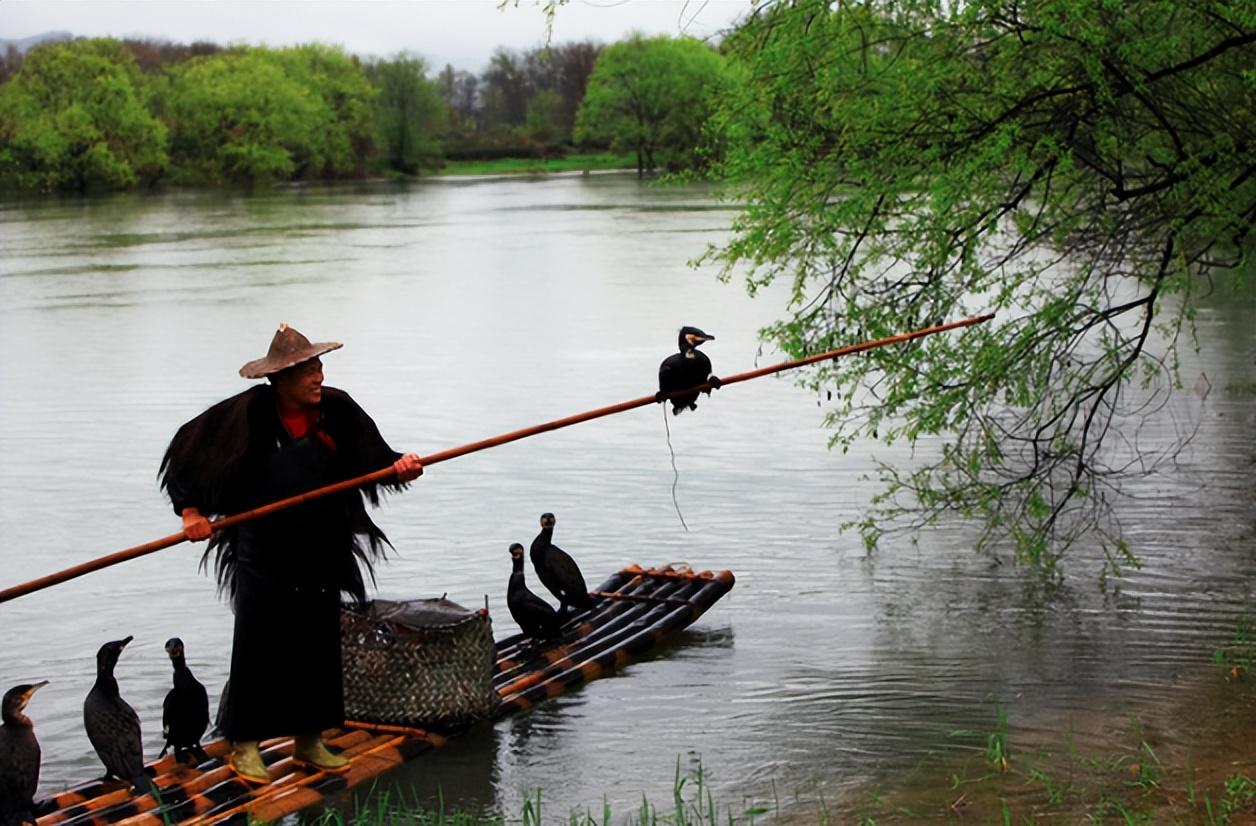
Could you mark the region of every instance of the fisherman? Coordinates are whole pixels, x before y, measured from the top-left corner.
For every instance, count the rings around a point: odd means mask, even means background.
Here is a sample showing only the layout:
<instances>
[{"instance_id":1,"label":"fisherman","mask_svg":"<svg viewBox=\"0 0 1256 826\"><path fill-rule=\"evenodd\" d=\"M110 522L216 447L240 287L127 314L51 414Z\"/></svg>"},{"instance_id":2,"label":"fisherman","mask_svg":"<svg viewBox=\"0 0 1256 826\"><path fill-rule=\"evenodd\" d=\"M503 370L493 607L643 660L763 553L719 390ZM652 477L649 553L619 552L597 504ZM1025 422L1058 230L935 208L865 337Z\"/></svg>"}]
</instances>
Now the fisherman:
<instances>
[{"instance_id":1,"label":"fisherman","mask_svg":"<svg viewBox=\"0 0 1256 826\"><path fill-rule=\"evenodd\" d=\"M222 734L233 744L229 763L244 780L260 784L270 781L258 748L260 739L294 735L294 759L322 771L344 771L349 761L325 748L320 732L344 723L339 616L341 591L364 603L366 595L360 562L370 574L388 541L367 514L364 498L377 506L380 493L375 484L326 496L213 532L208 518L233 514L391 466L396 477L380 484L394 490L419 477L423 469L419 455L397 453L385 442L371 418L343 391L325 385L321 356L342 346L339 342L312 343L295 329L281 323L264 357L246 363L238 372L245 378L270 380L216 404L178 429L161 462L159 477L189 540L211 539L201 563L213 552L218 583L230 594L235 616L230 672L222 713Z\"/></svg>"}]
</instances>

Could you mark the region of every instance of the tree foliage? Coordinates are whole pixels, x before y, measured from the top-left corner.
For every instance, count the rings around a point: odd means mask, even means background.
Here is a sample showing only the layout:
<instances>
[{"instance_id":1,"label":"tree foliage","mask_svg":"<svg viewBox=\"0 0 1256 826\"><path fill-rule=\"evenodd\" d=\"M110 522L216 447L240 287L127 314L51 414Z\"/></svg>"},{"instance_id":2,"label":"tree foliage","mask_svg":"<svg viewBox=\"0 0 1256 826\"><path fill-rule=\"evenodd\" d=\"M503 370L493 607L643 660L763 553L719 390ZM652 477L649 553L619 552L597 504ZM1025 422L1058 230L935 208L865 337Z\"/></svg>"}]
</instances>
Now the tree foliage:
<instances>
[{"instance_id":1,"label":"tree foliage","mask_svg":"<svg viewBox=\"0 0 1256 826\"><path fill-rule=\"evenodd\" d=\"M358 60L338 47L310 44L269 52L283 69L285 76L315 96L319 104L315 116L320 122L312 149L295 154L296 178L329 178L363 174L366 159L373 149L375 124L373 108L377 94Z\"/></svg>"},{"instance_id":2,"label":"tree foliage","mask_svg":"<svg viewBox=\"0 0 1256 826\"><path fill-rule=\"evenodd\" d=\"M724 97L712 126L726 153L721 170L747 197L732 241L708 254L730 273L744 267L751 290L780 277L792 283L791 315L764 333L795 355L979 312L997 312L993 323L831 363L811 376L814 387L837 387L840 400L828 416L838 446L864 436L889 441L939 437L941 452L911 468L882 466L884 489L860 529L871 548L890 525L915 527L955 513L980 519L983 549L1010 538L1019 556L1053 571L1069 544L1097 529L1108 553L1105 573L1133 562L1109 505L1122 473L1154 463L1134 442L1142 403L1175 380L1173 351L1189 327L1193 300L1215 272L1238 266L1249 251L1256 210L1256 3L1251 0L999 0L836 3L798 0L761 7L726 44L744 80Z\"/></svg>"},{"instance_id":3,"label":"tree foliage","mask_svg":"<svg viewBox=\"0 0 1256 826\"><path fill-rule=\"evenodd\" d=\"M376 104L377 141L385 166L409 174L416 174L422 161L440 155L436 136L446 127L449 110L443 102L441 89L426 77L426 67L422 59L412 55L400 55L392 59L373 63L368 68L368 74L378 93ZM452 88L455 81L451 72L448 80Z\"/></svg>"},{"instance_id":4,"label":"tree foliage","mask_svg":"<svg viewBox=\"0 0 1256 826\"><path fill-rule=\"evenodd\" d=\"M370 144L369 117L374 93L357 63L338 50L320 46L307 46L284 50L238 48L180 63L169 69L171 81L167 112L172 122L171 157L190 179L262 181L266 180L347 175L360 168Z\"/></svg>"},{"instance_id":5,"label":"tree foliage","mask_svg":"<svg viewBox=\"0 0 1256 826\"><path fill-rule=\"evenodd\" d=\"M498 48L481 76L448 66L432 80L422 59L412 54L362 61L335 46L307 45L281 49L237 46L225 49L207 41L182 44L152 39L73 41L34 60L23 78L24 54L11 47L0 60L0 188L124 188L160 178L187 184L360 177L383 171L411 175L442 164L443 158L542 157L565 153L572 145L574 122L601 46L590 41L551 45L524 52ZM668 127L685 122L685 132L668 132L667 158L674 163L687 164L700 137L693 118L673 118ZM661 106L691 106L693 97L673 93L674 76L653 87L668 96ZM671 72L666 60L656 67Z\"/></svg>"},{"instance_id":6,"label":"tree foliage","mask_svg":"<svg viewBox=\"0 0 1256 826\"><path fill-rule=\"evenodd\" d=\"M12 186L45 190L127 186L160 175L165 163L166 128L147 110L148 90L145 79L128 52L113 40L79 40L35 47L26 56L19 73L0 89L0 182Z\"/></svg>"},{"instance_id":7,"label":"tree foliage","mask_svg":"<svg viewBox=\"0 0 1256 826\"><path fill-rule=\"evenodd\" d=\"M541 47L525 52L517 52L504 48L496 48L488 65L479 77L447 67L437 79L451 113L447 146L453 155L467 157L488 154L498 156L511 154L511 149L542 155L571 143L576 113L583 99L588 79L601 46L584 41Z\"/></svg>"},{"instance_id":8,"label":"tree foliage","mask_svg":"<svg viewBox=\"0 0 1256 826\"><path fill-rule=\"evenodd\" d=\"M529 53L526 63L530 79L529 121L542 120L552 122L553 128L567 138L572 135L578 110L584 98L588 81L602 48L589 40L555 45ZM543 109L544 113L535 113L537 108Z\"/></svg>"},{"instance_id":9,"label":"tree foliage","mask_svg":"<svg viewBox=\"0 0 1256 826\"><path fill-rule=\"evenodd\" d=\"M692 150L701 143L701 132L712 110L723 75L723 59L705 44L693 38L645 37L637 33L625 41L610 45L598 57L576 120L575 140L610 144L613 148L637 152L639 174L655 169L660 154L669 158L675 167L690 167L698 160Z\"/></svg>"},{"instance_id":10,"label":"tree foliage","mask_svg":"<svg viewBox=\"0 0 1256 826\"><path fill-rule=\"evenodd\" d=\"M514 127L526 124L528 99L532 90L531 79L527 70L527 57L500 46L494 52L486 69L482 74L481 93L481 110L488 120Z\"/></svg>"}]
</instances>

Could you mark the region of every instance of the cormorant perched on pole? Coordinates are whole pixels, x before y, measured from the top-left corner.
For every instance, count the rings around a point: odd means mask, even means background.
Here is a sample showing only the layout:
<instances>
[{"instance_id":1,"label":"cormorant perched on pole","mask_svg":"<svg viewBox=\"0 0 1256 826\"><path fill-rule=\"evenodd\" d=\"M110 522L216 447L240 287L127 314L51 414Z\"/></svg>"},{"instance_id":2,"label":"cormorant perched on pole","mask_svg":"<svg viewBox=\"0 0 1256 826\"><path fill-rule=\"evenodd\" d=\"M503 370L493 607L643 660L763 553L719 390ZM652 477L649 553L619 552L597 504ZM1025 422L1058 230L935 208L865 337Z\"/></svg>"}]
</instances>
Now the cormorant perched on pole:
<instances>
[{"instance_id":1,"label":"cormorant perched on pole","mask_svg":"<svg viewBox=\"0 0 1256 826\"><path fill-rule=\"evenodd\" d=\"M129 636L121 640L111 641L101 646L97 654L97 677L84 702L84 722L88 737L106 770L105 780L111 776L123 780L135 788L136 794L153 790L153 786L144 769L140 722L134 709L121 698L113 671L122 650L134 638Z\"/></svg>"},{"instance_id":2,"label":"cormorant perched on pole","mask_svg":"<svg viewBox=\"0 0 1256 826\"><path fill-rule=\"evenodd\" d=\"M512 543L509 548L512 561L512 572L508 581L507 603L511 615L524 634L536 640L555 640L561 637L561 623L557 613L552 606L528 589L525 583L523 568L524 547L519 543Z\"/></svg>"},{"instance_id":3,"label":"cormorant perched on pole","mask_svg":"<svg viewBox=\"0 0 1256 826\"><path fill-rule=\"evenodd\" d=\"M163 706L163 735L166 743L159 756L164 756L167 750L173 748L176 761L183 762L186 756L191 756L196 764L207 760L208 756L199 743L209 724L209 703L206 689L195 677L186 663L183 642L178 638L172 638L165 643L165 649L173 665L173 687L166 695Z\"/></svg>"},{"instance_id":4,"label":"cormorant perched on pole","mask_svg":"<svg viewBox=\"0 0 1256 826\"><path fill-rule=\"evenodd\" d=\"M655 397L656 402L663 402L670 393L708 383L715 389L722 385L719 378L711 374L712 366L708 357L697 349L703 343L716 338L693 326L685 326L678 332L678 352L664 359L659 368L659 390ZM676 416L684 409L696 410L696 401L699 394L695 392L671 397L672 413Z\"/></svg>"},{"instance_id":5,"label":"cormorant perched on pole","mask_svg":"<svg viewBox=\"0 0 1256 826\"><path fill-rule=\"evenodd\" d=\"M37 788L41 762L41 751L33 730L33 723L23 712L32 695L48 681L18 685L5 692L0 709L3 718L0 727L0 826L35 823L34 796Z\"/></svg>"},{"instance_id":6,"label":"cormorant perched on pole","mask_svg":"<svg viewBox=\"0 0 1256 826\"><path fill-rule=\"evenodd\" d=\"M560 602L559 619L564 619L570 606L585 611L593 606L593 600L590 596L583 577L574 560L562 549L552 544L552 535L556 520L553 514L546 512L540 516L541 530L531 543L530 558L541 582Z\"/></svg>"}]
</instances>

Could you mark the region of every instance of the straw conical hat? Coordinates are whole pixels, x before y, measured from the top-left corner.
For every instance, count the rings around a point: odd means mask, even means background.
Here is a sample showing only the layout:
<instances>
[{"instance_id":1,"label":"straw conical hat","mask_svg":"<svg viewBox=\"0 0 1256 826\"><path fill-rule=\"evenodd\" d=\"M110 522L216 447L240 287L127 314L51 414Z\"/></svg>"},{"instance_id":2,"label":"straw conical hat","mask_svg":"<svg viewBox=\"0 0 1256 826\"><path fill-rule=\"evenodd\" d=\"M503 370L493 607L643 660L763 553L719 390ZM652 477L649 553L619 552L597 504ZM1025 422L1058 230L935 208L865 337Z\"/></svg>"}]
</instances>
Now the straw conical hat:
<instances>
[{"instance_id":1,"label":"straw conical hat","mask_svg":"<svg viewBox=\"0 0 1256 826\"><path fill-rule=\"evenodd\" d=\"M247 378L262 378L344 346L339 342L329 342L311 343L302 333L282 322L271 341L267 356L248 362L239 369L240 376Z\"/></svg>"}]
</instances>

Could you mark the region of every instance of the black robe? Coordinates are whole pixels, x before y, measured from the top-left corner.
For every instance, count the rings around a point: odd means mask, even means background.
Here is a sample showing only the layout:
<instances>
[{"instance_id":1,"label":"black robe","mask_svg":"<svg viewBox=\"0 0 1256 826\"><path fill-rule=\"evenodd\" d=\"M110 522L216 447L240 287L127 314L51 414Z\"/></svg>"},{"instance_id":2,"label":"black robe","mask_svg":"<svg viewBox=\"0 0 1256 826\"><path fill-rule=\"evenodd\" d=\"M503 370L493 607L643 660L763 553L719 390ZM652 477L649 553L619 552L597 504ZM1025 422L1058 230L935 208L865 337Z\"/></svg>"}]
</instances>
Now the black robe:
<instances>
[{"instance_id":1,"label":"black robe","mask_svg":"<svg viewBox=\"0 0 1256 826\"><path fill-rule=\"evenodd\" d=\"M231 594L235 616L230 678L222 719L223 734L230 740L258 740L274 736L316 732L341 724L344 718L339 626L340 592L365 601L365 587L359 561L370 571L371 561L381 555L388 541L366 513L364 497L378 503L376 487L330 495L216 532L203 561L214 555L219 584ZM295 440L281 420L272 386L259 385L217 404L180 428L163 458L159 477L177 513L192 505L208 517L233 514L389 466L402 455L388 447L371 418L343 391L324 386L317 427Z\"/></svg>"}]
</instances>

